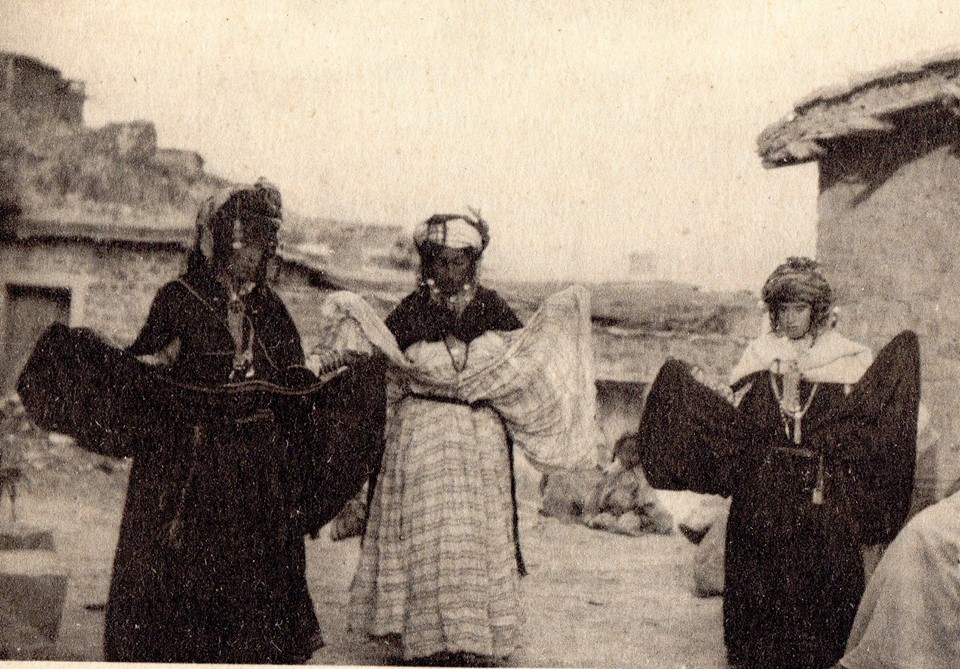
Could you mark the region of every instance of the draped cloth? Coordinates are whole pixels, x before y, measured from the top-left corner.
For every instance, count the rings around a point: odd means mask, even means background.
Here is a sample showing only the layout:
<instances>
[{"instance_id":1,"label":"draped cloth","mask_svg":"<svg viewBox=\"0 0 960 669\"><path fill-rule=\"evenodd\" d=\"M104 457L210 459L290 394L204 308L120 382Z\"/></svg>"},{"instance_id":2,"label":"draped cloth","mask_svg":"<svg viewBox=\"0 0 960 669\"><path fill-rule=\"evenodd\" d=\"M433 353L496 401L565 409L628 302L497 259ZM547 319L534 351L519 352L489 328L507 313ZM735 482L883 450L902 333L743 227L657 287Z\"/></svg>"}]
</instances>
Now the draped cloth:
<instances>
[{"instance_id":1,"label":"draped cloth","mask_svg":"<svg viewBox=\"0 0 960 669\"><path fill-rule=\"evenodd\" d=\"M402 353L392 333L360 296L344 291L330 294L322 307L323 325L318 333L320 345L345 350L379 351L386 356L391 383L388 410L395 410L409 392L443 395L472 404L484 402L494 407L504 420L513 440L532 464L541 470L586 468L596 463L597 447L603 440L595 421L596 404L595 373L591 341L589 292L575 285L548 298L526 326L515 331L488 333L488 342L469 352L469 367L461 372L447 365L432 362L418 364Z\"/></svg>"},{"instance_id":2,"label":"draped cloth","mask_svg":"<svg viewBox=\"0 0 960 669\"><path fill-rule=\"evenodd\" d=\"M821 333L816 339L814 345L808 348L797 348L785 337L768 332L750 342L736 366L731 371L729 383L734 384L753 373L773 369L786 362L795 362L798 370L807 381L848 384L857 383L873 360L870 348L845 338L832 328Z\"/></svg>"},{"instance_id":3,"label":"draped cloth","mask_svg":"<svg viewBox=\"0 0 960 669\"><path fill-rule=\"evenodd\" d=\"M459 351L443 341L420 340L407 347L404 360L388 369L388 418L385 453L351 590L350 619L352 629L374 636L400 635L406 659L421 658L444 652L464 652L493 657L506 657L515 649L522 620L517 564L514 556L508 439L540 470L579 468L596 464L600 435L594 421L595 405L587 291L577 286L550 297L522 330L484 332ZM355 323L373 322L356 317Z\"/></svg>"},{"instance_id":4,"label":"draped cloth","mask_svg":"<svg viewBox=\"0 0 960 669\"><path fill-rule=\"evenodd\" d=\"M317 627L305 580L303 534L316 532L359 490L382 453L383 362L375 359L332 377L318 380L301 367L293 367L271 379L232 384L202 383L171 376L100 340L92 331L52 325L39 340L19 380L18 389L29 415L40 427L70 435L85 449L115 457L133 457L133 466L115 560L105 628L105 656L113 661L294 662L310 651L308 640ZM293 331L280 336L300 346ZM258 322L258 331L270 339L267 326ZM274 349L274 360L285 361Z\"/></svg>"},{"instance_id":5,"label":"draped cloth","mask_svg":"<svg viewBox=\"0 0 960 669\"><path fill-rule=\"evenodd\" d=\"M102 341L94 331L54 324L41 336L20 377L17 389L29 416L41 428L72 436L83 449L112 457L136 457L146 445L175 423L177 430L208 420L210 415L218 415L226 421L248 417L254 411L268 409L275 414L277 434L301 443L312 468L304 472L298 499L291 501L291 510L305 533L315 533L337 514L344 504L360 491L368 475L382 455L383 359L373 359L316 379L303 369L292 368L286 380L276 383L253 381L216 387L184 385L165 376L155 368Z\"/></svg>"},{"instance_id":6,"label":"draped cloth","mask_svg":"<svg viewBox=\"0 0 960 669\"><path fill-rule=\"evenodd\" d=\"M912 518L887 549L868 583L857 613L841 665L846 669L953 669L960 666L960 493L955 493Z\"/></svg>"},{"instance_id":7,"label":"draped cloth","mask_svg":"<svg viewBox=\"0 0 960 669\"><path fill-rule=\"evenodd\" d=\"M669 360L661 369L648 394L633 453L624 456L624 465L642 464L652 486L732 496L726 546L725 637L729 662L755 667L828 667L840 658L864 586L859 546L891 541L906 518L912 491L919 396L919 350L916 335L905 331L892 340L847 394L842 383L821 383L803 419L803 442L799 446L787 437L769 372L759 370L740 379L749 388L737 407L696 380L684 363ZM813 385L806 379L801 384L802 396L809 398ZM819 488L823 498L818 504L815 489Z\"/></svg>"},{"instance_id":8,"label":"draped cloth","mask_svg":"<svg viewBox=\"0 0 960 669\"><path fill-rule=\"evenodd\" d=\"M318 310L318 319L319 325L315 333L318 348L330 349L342 352L351 350L369 353L380 351L393 366L412 369L412 365L404 356L393 335L370 305L358 294L348 291L335 291L326 296Z\"/></svg>"}]
</instances>

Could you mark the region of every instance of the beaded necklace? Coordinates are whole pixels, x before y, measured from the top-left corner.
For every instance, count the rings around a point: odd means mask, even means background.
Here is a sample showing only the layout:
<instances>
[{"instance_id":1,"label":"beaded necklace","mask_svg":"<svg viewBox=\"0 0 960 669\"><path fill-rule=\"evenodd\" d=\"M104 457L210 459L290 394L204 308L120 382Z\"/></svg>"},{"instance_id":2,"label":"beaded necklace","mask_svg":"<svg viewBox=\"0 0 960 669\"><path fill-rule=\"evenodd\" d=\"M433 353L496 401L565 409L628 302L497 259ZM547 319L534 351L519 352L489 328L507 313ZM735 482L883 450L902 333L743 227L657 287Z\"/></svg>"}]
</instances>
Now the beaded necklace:
<instances>
[{"instance_id":1,"label":"beaded necklace","mask_svg":"<svg viewBox=\"0 0 960 669\"><path fill-rule=\"evenodd\" d=\"M794 405L790 406L784 399L784 394L793 394L788 392L788 375L783 375L783 389L778 388L775 374L771 371L769 375L773 393L778 403L786 435L789 439L791 435L790 427L792 422L792 441L798 445L802 443L802 420L809 409L819 387L818 383L813 384L809 395L803 406ZM799 384L799 375L796 379L796 383Z\"/></svg>"},{"instance_id":2,"label":"beaded necklace","mask_svg":"<svg viewBox=\"0 0 960 669\"><path fill-rule=\"evenodd\" d=\"M227 286L229 296L227 314L228 329L234 341L235 348L232 366L231 381L240 377L251 378L256 374L253 365L253 344L255 337L254 327L246 312L245 297L256 287L251 282L236 290L231 286Z\"/></svg>"},{"instance_id":3,"label":"beaded necklace","mask_svg":"<svg viewBox=\"0 0 960 669\"><path fill-rule=\"evenodd\" d=\"M792 394L798 400L800 374L783 375L783 389L778 388L775 375L771 370L769 373L772 391L778 403L786 437L791 438L791 422L793 430L792 440L798 447L802 441L802 420L809 409L819 386L818 382L813 384L809 395L803 406L791 405L784 399L785 395ZM817 457L817 473L811 501L815 505L823 504L824 494L825 476L824 457L822 453L816 453L803 449L795 449L804 455ZM796 392L791 393L788 389L788 384L797 384ZM794 377L788 381L788 376Z\"/></svg>"},{"instance_id":4,"label":"beaded necklace","mask_svg":"<svg viewBox=\"0 0 960 669\"><path fill-rule=\"evenodd\" d=\"M431 301L443 307L452 313L455 318L459 319L468 305L476 296L477 288L473 282L468 282L456 293L452 295L444 295L436 285L434 279L430 278L425 281L428 288ZM463 372L467 365L469 353L469 345L450 335L446 335L443 341L454 368L458 373Z\"/></svg>"}]
</instances>

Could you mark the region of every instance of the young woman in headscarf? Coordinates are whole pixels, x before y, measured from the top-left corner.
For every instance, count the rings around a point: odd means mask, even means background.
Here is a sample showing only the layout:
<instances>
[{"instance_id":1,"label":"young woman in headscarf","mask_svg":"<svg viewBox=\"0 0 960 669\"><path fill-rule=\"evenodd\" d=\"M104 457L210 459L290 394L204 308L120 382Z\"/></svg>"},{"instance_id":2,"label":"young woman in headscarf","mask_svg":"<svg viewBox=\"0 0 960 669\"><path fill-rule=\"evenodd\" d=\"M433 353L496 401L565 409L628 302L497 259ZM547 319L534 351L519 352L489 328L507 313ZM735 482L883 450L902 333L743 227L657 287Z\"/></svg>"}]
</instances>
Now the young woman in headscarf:
<instances>
[{"instance_id":1,"label":"young woman in headscarf","mask_svg":"<svg viewBox=\"0 0 960 669\"><path fill-rule=\"evenodd\" d=\"M662 368L649 393L630 460L642 463L652 485L659 488L686 489L732 497L725 553L724 634L729 666L756 669L824 669L840 659L865 584L861 547L890 541L905 520L912 491L919 395L919 352L915 334L902 332L873 359L869 349L838 334L831 321L832 291L813 260L793 257L774 271L762 288L771 330L750 343L731 375L731 386L724 394L702 384L688 365L670 360Z\"/></svg>"},{"instance_id":2,"label":"young woman in headscarf","mask_svg":"<svg viewBox=\"0 0 960 669\"><path fill-rule=\"evenodd\" d=\"M372 498L358 569L351 588L351 627L372 636L394 638L404 660L418 664L481 665L503 660L517 648L522 617L518 581L524 569L517 542L517 518L512 471L512 446L516 445L538 466L549 469L596 460L597 437L594 422L588 305L585 291L572 289L551 298L525 328L501 296L477 283L477 266L490 238L485 222L477 216L435 215L417 227L414 238L421 263L421 286L397 306L385 321L397 344L389 374L386 448Z\"/></svg>"},{"instance_id":3,"label":"young woman in headscarf","mask_svg":"<svg viewBox=\"0 0 960 669\"><path fill-rule=\"evenodd\" d=\"M114 661L245 663L298 662L309 657L320 633L305 579L304 530L290 519L288 494L301 476L288 443L277 432L279 417L257 396L246 399L213 405L189 419L171 407L160 410L166 427L155 432L156 443L136 445L116 555L105 624L105 660ZM198 215L196 240L183 275L159 289L143 328L127 352L163 367L166 378L183 385L210 388L253 380L281 382L288 370L305 364L300 338L286 307L266 282L267 264L275 253L281 217L280 192L262 180L255 185L231 188L205 202Z\"/></svg>"}]
</instances>

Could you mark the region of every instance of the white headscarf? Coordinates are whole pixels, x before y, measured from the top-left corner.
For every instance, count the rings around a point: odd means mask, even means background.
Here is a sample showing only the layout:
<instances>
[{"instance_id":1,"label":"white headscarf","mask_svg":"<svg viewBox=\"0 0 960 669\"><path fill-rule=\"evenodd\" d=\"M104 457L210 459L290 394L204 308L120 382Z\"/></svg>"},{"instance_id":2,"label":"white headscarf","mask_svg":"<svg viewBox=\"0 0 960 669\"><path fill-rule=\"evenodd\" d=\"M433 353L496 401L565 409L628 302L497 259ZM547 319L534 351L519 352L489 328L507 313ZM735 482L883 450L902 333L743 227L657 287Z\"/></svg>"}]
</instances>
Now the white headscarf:
<instances>
[{"instance_id":1,"label":"white headscarf","mask_svg":"<svg viewBox=\"0 0 960 669\"><path fill-rule=\"evenodd\" d=\"M426 243L448 248L457 249L469 248L478 251L483 251L486 245L486 240L481 232L482 218L479 222L460 216L434 216L418 225L414 232L414 242L418 247Z\"/></svg>"}]
</instances>

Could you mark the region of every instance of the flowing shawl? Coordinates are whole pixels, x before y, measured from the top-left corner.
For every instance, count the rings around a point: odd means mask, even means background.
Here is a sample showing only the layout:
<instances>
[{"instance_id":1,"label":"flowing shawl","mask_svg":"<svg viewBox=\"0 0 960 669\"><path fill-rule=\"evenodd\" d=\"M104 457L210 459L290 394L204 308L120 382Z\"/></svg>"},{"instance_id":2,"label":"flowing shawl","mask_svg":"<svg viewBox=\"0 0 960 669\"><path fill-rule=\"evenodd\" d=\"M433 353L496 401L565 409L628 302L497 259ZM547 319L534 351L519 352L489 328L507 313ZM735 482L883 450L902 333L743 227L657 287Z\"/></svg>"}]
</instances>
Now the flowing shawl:
<instances>
[{"instance_id":1,"label":"flowing shawl","mask_svg":"<svg viewBox=\"0 0 960 669\"><path fill-rule=\"evenodd\" d=\"M846 384L822 382L817 393L809 379L802 379L803 396L811 398L805 406L800 444L787 436L772 371L755 371L739 381L751 387L736 407L696 379L686 364L669 360L661 369L650 390L639 428L633 460L642 464L652 485L659 488L686 489L732 497L725 552L724 631L729 663L761 667L791 666L808 668L829 666L840 658L864 587L861 546L889 542L901 527L910 507L916 446L919 397L919 349L915 333L905 332L892 339L847 393Z\"/></svg>"},{"instance_id":2,"label":"flowing shawl","mask_svg":"<svg viewBox=\"0 0 960 669\"><path fill-rule=\"evenodd\" d=\"M919 403L919 347L915 333L904 331L887 344L846 397L804 422L804 432L813 438L829 440L832 454L857 465L869 502L856 511L861 514L862 544L888 543L903 524L908 512L913 483ZM658 488L685 489L728 496L735 489L741 461L748 456L747 450L756 440L755 420L695 379L686 363L671 359L660 369L647 398L634 452L624 455L626 466L642 464L652 485ZM743 377L755 383L766 383L764 371Z\"/></svg>"},{"instance_id":3,"label":"flowing shawl","mask_svg":"<svg viewBox=\"0 0 960 669\"><path fill-rule=\"evenodd\" d=\"M445 366L415 366L403 355L393 335L368 304L356 295L342 291L329 296L323 308L326 326L319 332L321 345L362 349L372 346L382 351L389 361L388 416L409 392L461 400L469 404L484 403L494 408L500 415L515 444L539 470L574 469L595 466L602 438L595 420L596 398L589 312L589 294L583 287L575 286L549 297L523 329L497 333L484 345L470 351L474 361L466 372L459 373Z\"/></svg>"},{"instance_id":4,"label":"flowing shawl","mask_svg":"<svg viewBox=\"0 0 960 669\"><path fill-rule=\"evenodd\" d=\"M207 383L170 376L109 345L89 331L54 325L40 338L19 380L18 389L29 415L41 427L73 436L81 447L110 456L134 457L105 618L104 655L119 661L240 662L293 662L312 652L308 639L318 628L305 577L304 534L315 535L357 492L381 458L384 398L382 361L372 360L319 379L297 366L272 379L229 384Z\"/></svg>"},{"instance_id":5,"label":"flowing shawl","mask_svg":"<svg viewBox=\"0 0 960 669\"><path fill-rule=\"evenodd\" d=\"M297 517L305 533L314 533L331 520L347 501L357 494L382 454L383 361L372 360L316 378L303 367L286 369L285 377L271 382L258 380L218 385L189 384L167 377L162 371L103 341L91 330L54 324L40 337L20 377L17 388L28 414L39 427L73 436L84 449L114 457L135 457L174 425L185 426L206 421L210 415L237 418L266 407L276 415L280 435L302 446L296 452L309 462L290 501L290 513Z\"/></svg>"}]
</instances>

